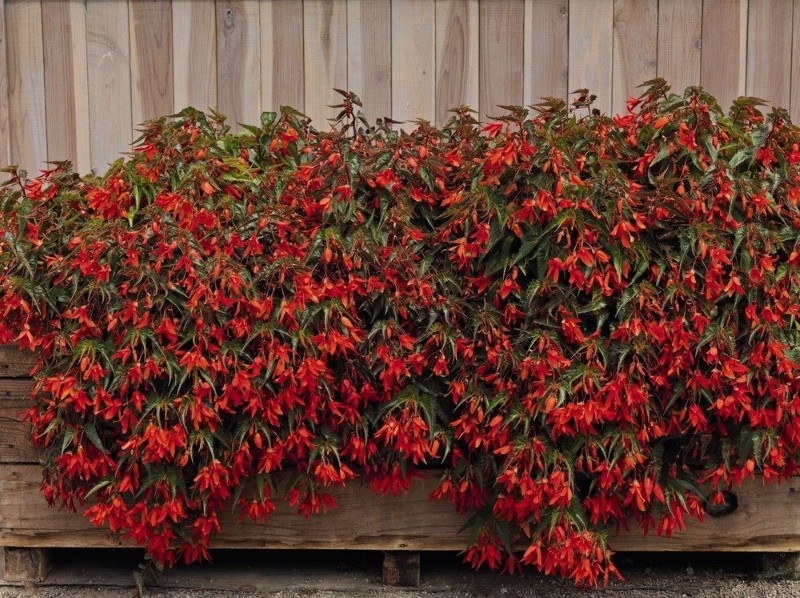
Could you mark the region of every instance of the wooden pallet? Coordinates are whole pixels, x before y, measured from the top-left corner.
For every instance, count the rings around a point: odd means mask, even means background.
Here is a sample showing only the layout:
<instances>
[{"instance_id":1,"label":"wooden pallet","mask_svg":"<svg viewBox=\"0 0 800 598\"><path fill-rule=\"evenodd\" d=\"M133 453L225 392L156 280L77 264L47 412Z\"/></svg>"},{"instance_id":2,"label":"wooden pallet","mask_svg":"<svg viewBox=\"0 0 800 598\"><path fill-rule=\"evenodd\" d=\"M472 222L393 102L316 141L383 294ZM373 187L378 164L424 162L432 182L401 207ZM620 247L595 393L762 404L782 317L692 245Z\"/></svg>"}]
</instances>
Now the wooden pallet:
<instances>
[{"instance_id":1,"label":"wooden pallet","mask_svg":"<svg viewBox=\"0 0 800 598\"><path fill-rule=\"evenodd\" d=\"M324 515L304 519L281 501L266 526L237 522L230 516L222 520L222 532L213 539L213 547L235 549L342 549L379 550L385 552L384 575L388 582L411 583L419 579L417 551L461 551L468 544L467 533L458 533L465 519L456 514L448 501L429 501L428 496L437 483L437 474L432 470L426 479L417 481L406 495L398 497L379 497L364 485L353 483L335 494L339 507ZM41 580L48 571L48 548L120 547L132 545L95 527L80 515L48 507L40 493L40 456L28 441L28 431L19 419L27 404L29 361L12 350L0 349L0 423L0 545L5 551L5 580L18 582ZM738 508L731 514L716 518L709 517L702 525L692 522L672 539L645 536L637 529L611 534L610 543L615 551L761 552L766 553L800 552L800 483L800 479L788 483L765 485L751 479L738 492Z\"/></svg>"}]
</instances>

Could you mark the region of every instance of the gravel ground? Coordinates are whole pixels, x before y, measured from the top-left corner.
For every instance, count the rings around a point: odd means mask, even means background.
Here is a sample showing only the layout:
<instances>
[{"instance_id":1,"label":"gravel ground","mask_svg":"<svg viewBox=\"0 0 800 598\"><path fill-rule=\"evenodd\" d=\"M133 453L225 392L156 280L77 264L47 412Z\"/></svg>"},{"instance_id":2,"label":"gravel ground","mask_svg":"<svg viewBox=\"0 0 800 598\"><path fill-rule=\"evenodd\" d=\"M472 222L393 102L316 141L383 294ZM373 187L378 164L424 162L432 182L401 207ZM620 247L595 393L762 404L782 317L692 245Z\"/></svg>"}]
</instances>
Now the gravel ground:
<instances>
[{"instance_id":1,"label":"gravel ground","mask_svg":"<svg viewBox=\"0 0 800 598\"><path fill-rule=\"evenodd\" d=\"M214 565L180 567L161 577L157 583L147 582L146 596L172 598L272 597L277 598L342 598L376 596L420 598L437 597L496 596L502 598L522 596L551 597L577 597L585 594L560 581L535 575L509 577L470 571L455 555L428 553L422 554L422 584L420 588L403 589L383 586L380 580L380 555L375 553L345 552L281 552L225 551L216 556ZM661 553L649 555L617 555L617 563L626 579L597 593L605 596L625 598L708 597L800 597L800 582L767 578L758 555L676 555ZM45 598L79 597L132 598L138 595L133 576L140 555L126 551L99 551L79 550L61 554L59 563L44 583L25 587L0 584L0 598L40 597Z\"/></svg>"}]
</instances>

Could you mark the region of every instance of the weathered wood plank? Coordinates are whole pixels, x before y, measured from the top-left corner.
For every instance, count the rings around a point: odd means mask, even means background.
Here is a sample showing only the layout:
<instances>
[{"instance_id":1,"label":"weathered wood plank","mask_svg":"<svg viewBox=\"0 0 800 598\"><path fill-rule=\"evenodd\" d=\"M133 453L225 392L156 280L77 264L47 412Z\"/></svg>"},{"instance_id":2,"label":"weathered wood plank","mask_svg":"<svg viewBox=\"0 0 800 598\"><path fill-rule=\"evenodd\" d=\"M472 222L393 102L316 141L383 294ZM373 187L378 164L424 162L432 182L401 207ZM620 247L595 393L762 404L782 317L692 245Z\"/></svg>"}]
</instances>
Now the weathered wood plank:
<instances>
[{"instance_id":1,"label":"weathered wood plank","mask_svg":"<svg viewBox=\"0 0 800 598\"><path fill-rule=\"evenodd\" d=\"M391 115L391 97L392 77L391 44L386 42L391 39L391 0L351 0L347 2L348 88L359 96L362 101L365 113L370 121Z\"/></svg>"},{"instance_id":2,"label":"weathered wood plank","mask_svg":"<svg viewBox=\"0 0 800 598\"><path fill-rule=\"evenodd\" d=\"M0 345L0 377L4 378L21 377L29 377L34 363L34 357L33 353L26 351L24 352L11 345Z\"/></svg>"},{"instance_id":3,"label":"weathered wood plank","mask_svg":"<svg viewBox=\"0 0 800 598\"><path fill-rule=\"evenodd\" d=\"M303 0L269 0L260 3L261 67L261 93L262 111L278 111L281 106L288 105L302 111L304 106L303 13Z\"/></svg>"},{"instance_id":4,"label":"weathered wood plank","mask_svg":"<svg viewBox=\"0 0 800 598\"><path fill-rule=\"evenodd\" d=\"M233 1L226 0L217 2L217 98L219 110L228 117L228 122L234 131L238 129L237 123L253 124L258 122L261 114L261 85L259 9L257 0L247 0Z\"/></svg>"},{"instance_id":5,"label":"weathered wood plank","mask_svg":"<svg viewBox=\"0 0 800 598\"><path fill-rule=\"evenodd\" d=\"M131 0L129 4L129 21L130 27L132 114L133 123L137 127L146 120L157 117L172 114L174 109L174 100L172 22L172 7L170 2L154 2L150 0Z\"/></svg>"},{"instance_id":6,"label":"weathered wood plank","mask_svg":"<svg viewBox=\"0 0 800 598\"><path fill-rule=\"evenodd\" d=\"M217 108L217 44L216 11L214 2L198 2L194 0L173 0L172 5L174 84L174 110L178 111L187 106L191 106L204 111L210 108Z\"/></svg>"},{"instance_id":7,"label":"weathered wood plank","mask_svg":"<svg viewBox=\"0 0 800 598\"><path fill-rule=\"evenodd\" d=\"M108 164L118 158L122 152L129 151L133 136L133 126L131 114L131 90L128 9L127 3L114 0L90 0L86 7L87 50L90 124L91 168L98 173L104 172Z\"/></svg>"},{"instance_id":8,"label":"weathered wood plank","mask_svg":"<svg viewBox=\"0 0 800 598\"><path fill-rule=\"evenodd\" d=\"M485 121L488 116L497 116L505 113L498 105L519 105L523 104L524 26L525 7L522 0L504 0L500 2L481 2L480 10L480 119Z\"/></svg>"},{"instance_id":9,"label":"weathered wood plank","mask_svg":"<svg viewBox=\"0 0 800 598\"><path fill-rule=\"evenodd\" d=\"M733 100L745 93L747 41L747 24L748 4L747 0L704 0L703 7L701 75L701 85L716 98L723 109L727 109Z\"/></svg>"},{"instance_id":10,"label":"weathered wood plank","mask_svg":"<svg viewBox=\"0 0 800 598\"><path fill-rule=\"evenodd\" d=\"M793 4L785 0L760 0L749 3L748 24L746 91L747 95L764 98L770 106L789 107L791 99L792 37Z\"/></svg>"},{"instance_id":11,"label":"weathered wood plank","mask_svg":"<svg viewBox=\"0 0 800 598\"><path fill-rule=\"evenodd\" d=\"M328 130L329 124L326 119L334 117L337 113L336 109L327 106L340 103L341 97L333 89L346 89L348 85L347 72L347 6L345 0L305 0L304 5L304 66L305 112L313 121L313 125L321 131Z\"/></svg>"},{"instance_id":12,"label":"weathered wood plank","mask_svg":"<svg viewBox=\"0 0 800 598\"><path fill-rule=\"evenodd\" d=\"M659 4L658 27L658 75L666 79L676 93L680 93L688 86L699 85L701 68L702 34L702 0L661 0Z\"/></svg>"},{"instance_id":13,"label":"weathered wood plank","mask_svg":"<svg viewBox=\"0 0 800 598\"><path fill-rule=\"evenodd\" d=\"M223 532L216 537L213 545L221 548L330 549L409 550L434 549L462 549L468 540L457 533L464 520L454 512L451 504L441 501L428 501L428 495L433 486L432 480L415 484L405 497L378 497L366 486L351 484L343 491L336 494L339 507L324 515L305 519L281 500L268 525L258 526L248 523L237 523L228 513L222 519ZM0 546L55 547L119 546L123 544L119 539L111 537L106 530L92 528L90 523L80 515L47 508L39 490L41 473L37 465L0 465Z\"/></svg>"},{"instance_id":14,"label":"weathered wood plank","mask_svg":"<svg viewBox=\"0 0 800 598\"><path fill-rule=\"evenodd\" d=\"M462 550L468 542L468 533L457 533L465 519L455 513L450 502L428 500L429 493L436 485L436 472L429 472L427 479L417 481L406 496L378 497L368 487L353 483L335 495L340 506L325 515L304 519L281 501L267 525L259 526L248 523L236 523L229 514L222 519L222 531L213 541L213 546L221 548L422 550ZM609 544L616 551L800 552L800 479L778 485L764 485L752 480L746 482L738 493L739 507L733 514L717 518L707 517L704 523L691 522L672 539L645 536L637 529L610 535ZM38 465L0 465L0 546L51 547L98 547L124 545L104 530L92 528L88 521L79 515L47 508L39 492L40 472Z\"/></svg>"},{"instance_id":15,"label":"weathered wood plank","mask_svg":"<svg viewBox=\"0 0 800 598\"><path fill-rule=\"evenodd\" d=\"M587 88L597 96L594 106L604 112L610 112L612 104L613 33L614 8L613 0L571 0L569 15L569 93L582 88Z\"/></svg>"},{"instance_id":16,"label":"weathered wood plank","mask_svg":"<svg viewBox=\"0 0 800 598\"><path fill-rule=\"evenodd\" d=\"M6 34L5 19L5 0L0 0L0 165L9 165L11 161L10 155L9 110L8 84L7 69ZM7 180L7 175L0 172L0 181Z\"/></svg>"},{"instance_id":17,"label":"weathered wood plank","mask_svg":"<svg viewBox=\"0 0 800 598\"><path fill-rule=\"evenodd\" d=\"M7 80L9 99L9 110L10 160L26 170L30 178L38 175L39 168L44 168L47 155L44 76L41 5L39 1L31 2L7 1L4 8L7 51Z\"/></svg>"},{"instance_id":18,"label":"weathered wood plank","mask_svg":"<svg viewBox=\"0 0 800 598\"><path fill-rule=\"evenodd\" d=\"M70 160L78 172L87 173L90 167L89 149L88 78L86 59L86 12L84 3L43 0L43 29L45 90L48 98L54 99L47 103L46 117L48 161Z\"/></svg>"},{"instance_id":19,"label":"weathered wood plank","mask_svg":"<svg viewBox=\"0 0 800 598\"><path fill-rule=\"evenodd\" d=\"M479 5L478 0L443 0L436 3L436 124L443 125L451 116L447 111L463 104L479 111Z\"/></svg>"},{"instance_id":20,"label":"weathered wood plank","mask_svg":"<svg viewBox=\"0 0 800 598\"><path fill-rule=\"evenodd\" d=\"M790 112L793 123L797 124L800 123L800 0L794 0L793 17L792 69L791 80L791 101ZM2 129L2 106L0 106L0 132ZM0 93L2 93L2 84L0 80Z\"/></svg>"},{"instance_id":21,"label":"weathered wood plank","mask_svg":"<svg viewBox=\"0 0 800 598\"><path fill-rule=\"evenodd\" d=\"M21 423L21 418L30 405L28 395L31 384L30 380L22 379L0 379L0 463L38 463L41 453L30 444L30 425Z\"/></svg>"},{"instance_id":22,"label":"weathered wood plank","mask_svg":"<svg viewBox=\"0 0 800 598\"><path fill-rule=\"evenodd\" d=\"M569 58L569 0L525 0L524 65L524 101L526 105L536 104L543 97L568 98Z\"/></svg>"},{"instance_id":23,"label":"weathered wood plank","mask_svg":"<svg viewBox=\"0 0 800 598\"><path fill-rule=\"evenodd\" d=\"M657 70L658 8L658 0L615 0L614 13L613 70L613 92L612 110L616 113L625 113L628 97L638 96L641 90L637 90L637 86L655 77Z\"/></svg>"},{"instance_id":24,"label":"weathered wood plank","mask_svg":"<svg viewBox=\"0 0 800 598\"><path fill-rule=\"evenodd\" d=\"M392 119L403 121L421 118L434 122L436 115L436 90L435 79L436 57L435 34L435 17L436 7L433 0L407 0L400 2L392 2ZM407 124L405 128L414 128Z\"/></svg>"}]
</instances>

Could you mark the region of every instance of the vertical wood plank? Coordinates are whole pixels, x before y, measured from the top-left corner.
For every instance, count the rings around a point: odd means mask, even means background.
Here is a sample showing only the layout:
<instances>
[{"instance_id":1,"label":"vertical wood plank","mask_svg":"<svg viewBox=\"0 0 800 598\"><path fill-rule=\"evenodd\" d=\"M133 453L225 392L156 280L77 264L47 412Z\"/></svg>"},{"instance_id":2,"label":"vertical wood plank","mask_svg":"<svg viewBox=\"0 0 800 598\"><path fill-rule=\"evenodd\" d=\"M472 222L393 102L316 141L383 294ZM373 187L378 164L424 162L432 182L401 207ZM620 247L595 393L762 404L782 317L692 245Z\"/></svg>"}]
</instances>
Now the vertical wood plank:
<instances>
[{"instance_id":1,"label":"vertical wood plank","mask_svg":"<svg viewBox=\"0 0 800 598\"><path fill-rule=\"evenodd\" d=\"M173 0L172 6L174 81L174 95L173 110L178 111L189 105L202 110L217 108L217 44L216 15L214 2L190 0Z\"/></svg>"},{"instance_id":2,"label":"vertical wood plank","mask_svg":"<svg viewBox=\"0 0 800 598\"><path fill-rule=\"evenodd\" d=\"M69 11L71 3L48 0L43 0L42 7L44 17L42 27L45 90L48 97L54 99L49 104L46 111L47 137L47 149L48 161L69 160L75 163L77 156L77 140L75 126L75 91L73 83L73 67L71 22Z\"/></svg>"},{"instance_id":3,"label":"vertical wood plank","mask_svg":"<svg viewBox=\"0 0 800 598\"><path fill-rule=\"evenodd\" d=\"M570 0L569 17L569 93L581 88L587 88L598 97L593 106L605 112L610 112L612 103L613 33L613 0Z\"/></svg>"},{"instance_id":4,"label":"vertical wood plank","mask_svg":"<svg viewBox=\"0 0 800 598\"><path fill-rule=\"evenodd\" d=\"M69 16L70 20L72 68L72 82L74 91L73 95L75 103L74 112L77 147L77 152L74 165L78 172L85 174L89 172L91 167L88 79L87 48L86 19L86 4L85 0L70 1Z\"/></svg>"},{"instance_id":5,"label":"vertical wood plank","mask_svg":"<svg viewBox=\"0 0 800 598\"><path fill-rule=\"evenodd\" d=\"M615 0L614 14L613 69L613 86L612 111L620 113L626 112L626 102L629 97L640 95L637 87L642 83L655 77L657 72L658 0Z\"/></svg>"},{"instance_id":6,"label":"vertical wood plank","mask_svg":"<svg viewBox=\"0 0 800 598\"><path fill-rule=\"evenodd\" d=\"M99 174L123 152L128 151L133 137L131 105L128 11L127 3L114 0L87 0L86 16L88 76L91 153L91 168Z\"/></svg>"},{"instance_id":7,"label":"vertical wood plank","mask_svg":"<svg viewBox=\"0 0 800 598\"><path fill-rule=\"evenodd\" d=\"M535 104L543 97L568 98L569 61L569 0L525 0L524 95L524 103L528 105Z\"/></svg>"},{"instance_id":8,"label":"vertical wood plank","mask_svg":"<svg viewBox=\"0 0 800 598\"><path fill-rule=\"evenodd\" d=\"M47 155L42 29L42 16L40 1L7 1L5 5L8 75L10 149L11 161L17 164L33 178L44 165Z\"/></svg>"},{"instance_id":9,"label":"vertical wood plank","mask_svg":"<svg viewBox=\"0 0 800 598\"><path fill-rule=\"evenodd\" d=\"M701 74L701 85L715 97L723 108L727 109L735 98L745 93L746 58L747 46L747 20L748 4L747 0L704 0L703 7Z\"/></svg>"},{"instance_id":10,"label":"vertical wood plank","mask_svg":"<svg viewBox=\"0 0 800 598\"><path fill-rule=\"evenodd\" d=\"M305 112L313 121L314 126L321 130L327 130L329 126L325 119L336 116L336 110L327 106L339 103L341 97L332 88L346 89L348 85L347 72L347 11L346 0L304 0L304 56Z\"/></svg>"},{"instance_id":11,"label":"vertical wood plank","mask_svg":"<svg viewBox=\"0 0 800 598\"><path fill-rule=\"evenodd\" d=\"M257 0L247 0L233 1L223 0L217 2L217 76L218 86L217 97L219 109L226 116L233 130L238 130L237 123L256 124L260 119L261 93L261 84L259 8Z\"/></svg>"},{"instance_id":12,"label":"vertical wood plank","mask_svg":"<svg viewBox=\"0 0 800 598\"><path fill-rule=\"evenodd\" d=\"M130 0L129 11L132 83L131 81L133 123L136 127L148 119L172 114L174 107L174 96L172 50L172 16L171 3L151 0Z\"/></svg>"},{"instance_id":13,"label":"vertical wood plank","mask_svg":"<svg viewBox=\"0 0 800 598\"><path fill-rule=\"evenodd\" d=\"M359 96L362 101L365 113L371 122L376 118L391 115L391 90L392 86L391 59L391 0L348 0L347 5L347 30L348 88Z\"/></svg>"},{"instance_id":14,"label":"vertical wood plank","mask_svg":"<svg viewBox=\"0 0 800 598\"><path fill-rule=\"evenodd\" d=\"M687 86L699 85L701 68L702 0L660 0L658 22L658 75L664 78L672 87L673 91L680 94Z\"/></svg>"},{"instance_id":15,"label":"vertical wood plank","mask_svg":"<svg viewBox=\"0 0 800 598\"><path fill-rule=\"evenodd\" d=\"M403 121L421 118L433 122L435 118L436 100L435 67L435 5L433 0L408 0L400 2L396 1L392 3L392 118Z\"/></svg>"},{"instance_id":16,"label":"vertical wood plank","mask_svg":"<svg viewBox=\"0 0 800 598\"><path fill-rule=\"evenodd\" d=\"M505 113L497 105L521 105L523 101L524 2L520 0L499 0L492 2L481 2L480 9L480 109L481 120L485 120L487 116L495 116Z\"/></svg>"},{"instance_id":17,"label":"vertical wood plank","mask_svg":"<svg viewBox=\"0 0 800 598\"><path fill-rule=\"evenodd\" d=\"M0 0L0 168L9 165L11 161L10 150L9 115L8 81L7 76L6 31L5 22L5 4L4 0ZM8 176L0 172L0 181L6 180Z\"/></svg>"},{"instance_id":18,"label":"vertical wood plank","mask_svg":"<svg viewBox=\"0 0 800 598\"><path fill-rule=\"evenodd\" d=\"M746 94L763 98L772 106L788 107L791 99L792 39L793 2L782 0L759 0L750 3L748 17L748 34L746 86Z\"/></svg>"},{"instance_id":19,"label":"vertical wood plank","mask_svg":"<svg viewBox=\"0 0 800 598\"><path fill-rule=\"evenodd\" d=\"M793 17L793 33L791 89L790 112L793 123L800 124L800 0L794 0ZM2 123L0 121L0 128Z\"/></svg>"},{"instance_id":20,"label":"vertical wood plank","mask_svg":"<svg viewBox=\"0 0 800 598\"><path fill-rule=\"evenodd\" d=\"M55 0L44 0L42 4L43 16L42 26L45 87L46 97L51 99L47 104L46 114L48 161L70 160L78 172L87 173L90 168L90 158L86 18L86 6L82 0L63 1Z\"/></svg>"},{"instance_id":21,"label":"vertical wood plank","mask_svg":"<svg viewBox=\"0 0 800 598\"><path fill-rule=\"evenodd\" d=\"M302 111L304 106L303 43L303 0L268 0L260 2L261 66L261 100L262 110L276 111L284 104Z\"/></svg>"},{"instance_id":22,"label":"vertical wood plank","mask_svg":"<svg viewBox=\"0 0 800 598\"><path fill-rule=\"evenodd\" d=\"M466 105L476 110L480 109L479 94L479 0L439 0L436 5L436 123L440 125L446 122L449 117L448 110L462 105Z\"/></svg>"}]
</instances>

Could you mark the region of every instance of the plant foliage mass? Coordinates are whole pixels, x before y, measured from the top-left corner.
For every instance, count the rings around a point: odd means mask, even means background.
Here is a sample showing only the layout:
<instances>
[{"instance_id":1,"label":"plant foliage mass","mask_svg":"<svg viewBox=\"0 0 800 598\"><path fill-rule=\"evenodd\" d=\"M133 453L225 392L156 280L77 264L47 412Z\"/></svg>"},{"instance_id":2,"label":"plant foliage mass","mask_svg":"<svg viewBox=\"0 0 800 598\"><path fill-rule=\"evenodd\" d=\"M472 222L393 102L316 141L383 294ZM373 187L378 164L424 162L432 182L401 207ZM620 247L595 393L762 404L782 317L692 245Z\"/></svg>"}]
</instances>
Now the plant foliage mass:
<instances>
[{"instance_id":1,"label":"plant foliage mass","mask_svg":"<svg viewBox=\"0 0 800 598\"><path fill-rule=\"evenodd\" d=\"M288 107L233 135L220 115L189 110L147 123L132 153L99 177L78 177L68 164L57 164L31 181L15 169L0 195L0 341L37 352L30 419L34 442L46 449L43 490L48 501L82 509L91 521L138 542L161 565L204 559L225 510L266 523L278 500L286 500L306 517L335 507L335 489L363 477L377 493L402 493L428 465L442 478L432 498L449 500L469 518L468 562L514 572L524 564L593 586L616 574L605 530L627 524L669 536L745 478L760 474L767 482L798 473L800 446L799 346L800 135L782 109L764 115L755 99L739 99L727 114L699 87L674 95L662 80L653 80L622 116L607 117L578 101L547 100L531 109L506 107L507 114L481 126L464 106L441 129L420 121L412 132L396 132L388 121L370 125L358 111L358 97L342 91L342 111L330 131L317 131L305 116Z\"/></svg>"}]
</instances>

